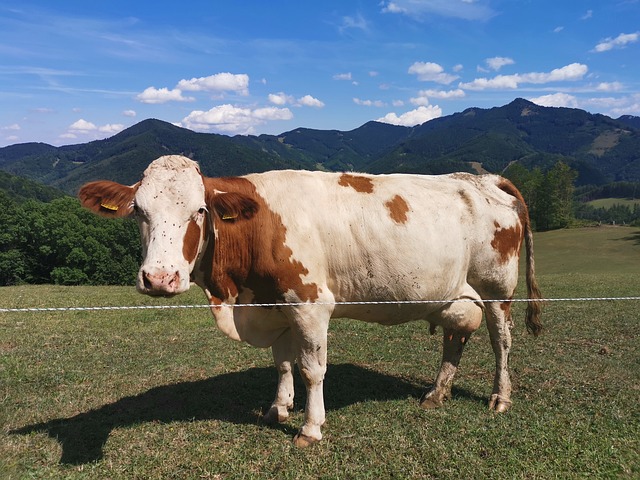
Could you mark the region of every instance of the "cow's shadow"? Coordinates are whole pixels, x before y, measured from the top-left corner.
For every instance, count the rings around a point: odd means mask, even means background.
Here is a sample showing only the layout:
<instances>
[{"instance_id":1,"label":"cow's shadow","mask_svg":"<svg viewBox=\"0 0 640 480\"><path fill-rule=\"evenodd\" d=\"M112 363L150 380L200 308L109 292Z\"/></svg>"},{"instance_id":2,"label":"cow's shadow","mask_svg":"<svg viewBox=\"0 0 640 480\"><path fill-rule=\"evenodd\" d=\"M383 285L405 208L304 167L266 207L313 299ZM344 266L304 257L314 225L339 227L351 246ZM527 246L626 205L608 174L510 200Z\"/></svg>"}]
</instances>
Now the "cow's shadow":
<instances>
[{"instance_id":1,"label":"cow's shadow","mask_svg":"<svg viewBox=\"0 0 640 480\"><path fill-rule=\"evenodd\" d=\"M59 418L13 430L11 434L45 433L59 442L62 448L61 464L81 464L100 460L103 455L103 449L112 430L145 422L173 422L214 419L240 424L257 424L260 420L259 408L269 406L275 392L275 368L253 368L245 371L219 375L205 380L185 382L156 387L135 396L130 396L69 418ZM367 400L387 400L420 397L426 388L402 378L384 374L351 364L330 365L325 385L325 403L327 410L333 410ZM296 374L296 408L300 408L305 398L304 387ZM454 388L453 395L483 401L478 397L466 391ZM277 427L290 434L294 433L292 427L286 424Z\"/></svg>"}]
</instances>

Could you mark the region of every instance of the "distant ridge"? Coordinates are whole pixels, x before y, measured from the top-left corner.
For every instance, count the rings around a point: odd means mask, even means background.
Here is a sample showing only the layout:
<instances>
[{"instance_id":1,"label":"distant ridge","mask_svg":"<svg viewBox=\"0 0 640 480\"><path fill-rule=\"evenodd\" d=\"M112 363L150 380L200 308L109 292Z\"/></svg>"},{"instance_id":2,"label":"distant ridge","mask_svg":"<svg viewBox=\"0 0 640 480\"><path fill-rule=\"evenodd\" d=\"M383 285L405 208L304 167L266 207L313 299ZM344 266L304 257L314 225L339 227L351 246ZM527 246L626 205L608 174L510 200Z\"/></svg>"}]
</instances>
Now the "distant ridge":
<instances>
[{"instance_id":1,"label":"distant ridge","mask_svg":"<svg viewBox=\"0 0 640 480\"><path fill-rule=\"evenodd\" d=\"M515 161L529 168L548 169L560 159L579 172L578 184L601 185L616 181L640 181L640 117L624 116L617 119L576 109L543 107L519 98L504 106L487 109L472 108L413 127L402 127L371 121L351 131L321 130L298 128L278 135L238 136L199 133L156 119L146 119L109 138L82 144L59 147L38 143L21 144L0 148L0 170L54 186L72 194L86 181L103 178L131 184L138 180L149 162L163 154L183 154L199 162L205 174L211 176L237 175L274 169L318 169L338 171L440 173L481 170L499 173Z\"/></svg>"}]
</instances>

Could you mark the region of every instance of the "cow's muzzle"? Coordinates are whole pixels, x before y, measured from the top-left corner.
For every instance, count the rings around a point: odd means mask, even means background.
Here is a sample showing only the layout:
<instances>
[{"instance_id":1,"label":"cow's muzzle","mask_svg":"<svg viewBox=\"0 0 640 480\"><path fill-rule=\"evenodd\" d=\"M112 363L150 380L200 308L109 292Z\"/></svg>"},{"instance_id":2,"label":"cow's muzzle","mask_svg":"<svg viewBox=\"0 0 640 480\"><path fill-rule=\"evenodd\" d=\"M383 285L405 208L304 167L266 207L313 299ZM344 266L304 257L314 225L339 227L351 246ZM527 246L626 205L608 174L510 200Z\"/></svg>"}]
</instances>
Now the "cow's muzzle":
<instances>
[{"instance_id":1,"label":"cow's muzzle","mask_svg":"<svg viewBox=\"0 0 640 480\"><path fill-rule=\"evenodd\" d=\"M141 268L137 285L139 292L153 296L172 296L181 293L185 290L182 285L180 271L170 272L161 270L155 271L149 271Z\"/></svg>"}]
</instances>

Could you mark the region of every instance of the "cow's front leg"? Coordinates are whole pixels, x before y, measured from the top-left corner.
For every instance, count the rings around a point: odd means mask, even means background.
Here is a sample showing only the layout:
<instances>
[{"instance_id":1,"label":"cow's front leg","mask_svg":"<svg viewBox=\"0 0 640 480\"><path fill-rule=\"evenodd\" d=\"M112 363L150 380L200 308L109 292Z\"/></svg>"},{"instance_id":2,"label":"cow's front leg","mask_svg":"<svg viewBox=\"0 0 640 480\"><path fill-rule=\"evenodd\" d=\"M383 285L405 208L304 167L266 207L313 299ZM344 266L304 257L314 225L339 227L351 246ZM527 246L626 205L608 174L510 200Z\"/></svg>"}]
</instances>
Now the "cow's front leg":
<instances>
[{"instance_id":1,"label":"cow's front leg","mask_svg":"<svg viewBox=\"0 0 640 480\"><path fill-rule=\"evenodd\" d=\"M509 409L511 405L511 383L508 368L508 359L512 341L510 331L512 327L511 312L511 302L498 303L494 302L487 305L487 325L496 361L496 368L493 391L489 403L489 408L499 413L503 412Z\"/></svg>"},{"instance_id":2,"label":"cow's front leg","mask_svg":"<svg viewBox=\"0 0 640 480\"><path fill-rule=\"evenodd\" d=\"M299 350L297 361L299 369L307 391L307 395L304 422L300 430L293 440L295 445L299 447L306 447L322 439L321 427L325 422L325 413L323 393L323 382L326 371L328 316L325 320L316 315L314 319L306 322L302 325L297 324L297 331Z\"/></svg>"},{"instance_id":3,"label":"cow's front leg","mask_svg":"<svg viewBox=\"0 0 640 480\"><path fill-rule=\"evenodd\" d=\"M274 424L284 422L289 416L289 410L293 409L294 401L294 388L293 369L295 361L297 349L293 341L293 336L288 328L275 342L272 346L272 351L275 365L278 372L278 385L275 399L267 412L263 417L263 421L270 424Z\"/></svg>"}]
</instances>

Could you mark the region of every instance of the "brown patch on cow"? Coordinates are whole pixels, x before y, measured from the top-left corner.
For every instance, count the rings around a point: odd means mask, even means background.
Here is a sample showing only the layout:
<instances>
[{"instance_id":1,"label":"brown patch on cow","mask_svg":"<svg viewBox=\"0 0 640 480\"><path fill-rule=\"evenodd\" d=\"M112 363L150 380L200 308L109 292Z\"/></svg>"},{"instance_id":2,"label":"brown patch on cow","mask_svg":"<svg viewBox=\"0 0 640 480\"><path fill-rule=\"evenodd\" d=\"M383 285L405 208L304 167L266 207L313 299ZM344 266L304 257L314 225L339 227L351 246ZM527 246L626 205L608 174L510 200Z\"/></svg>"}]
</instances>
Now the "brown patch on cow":
<instances>
[{"instance_id":1,"label":"brown patch on cow","mask_svg":"<svg viewBox=\"0 0 640 480\"><path fill-rule=\"evenodd\" d=\"M191 220L188 225L183 241L183 255L187 262L192 263L195 259L198 253L201 237L201 229L195 220Z\"/></svg>"},{"instance_id":2,"label":"brown patch on cow","mask_svg":"<svg viewBox=\"0 0 640 480\"><path fill-rule=\"evenodd\" d=\"M287 230L280 216L269 208L265 200L257 193L254 185L246 178L236 177L234 178L204 178L206 201L210 209L218 212L219 218L214 218L216 236L209 246L203 257L203 268L211 269L205 276L210 293L216 298L224 300L230 297L236 297L244 287L249 288L255 293L253 301L261 303L270 303L284 300L285 293L293 290L301 301L313 301L318 299L318 286L314 283L304 283L302 277L310 272L300 261L292 259L293 252L285 243ZM235 219L221 220L228 215L236 215Z\"/></svg>"},{"instance_id":3,"label":"brown patch on cow","mask_svg":"<svg viewBox=\"0 0 640 480\"><path fill-rule=\"evenodd\" d=\"M496 222L494 222L496 229L491 245L495 251L499 254L499 259L501 263L506 263L514 256L519 256L523 235L522 227L520 223L508 228L503 228Z\"/></svg>"},{"instance_id":4,"label":"brown patch on cow","mask_svg":"<svg viewBox=\"0 0 640 480\"><path fill-rule=\"evenodd\" d=\"M338 182L340 186L348 187L352 188L358 192L363 193L372 193L374 188L372 179L367 177L343 173L340 177L339 182Z\"/></svg>"},{"instance_id":5,"label":"brown patch on cow","mask_svg":"<svg viewBox=\"0 0 640 480\"><path fill-rule=\"evenodd\" d=\"M392 199L386 202L385 205L389 211L390 216L393 221L398 224L402 224L406 223L408 218L407 214L409 210L409 207L406 201L399 195L395 195Z\"/></svg>"}]
</instances>

